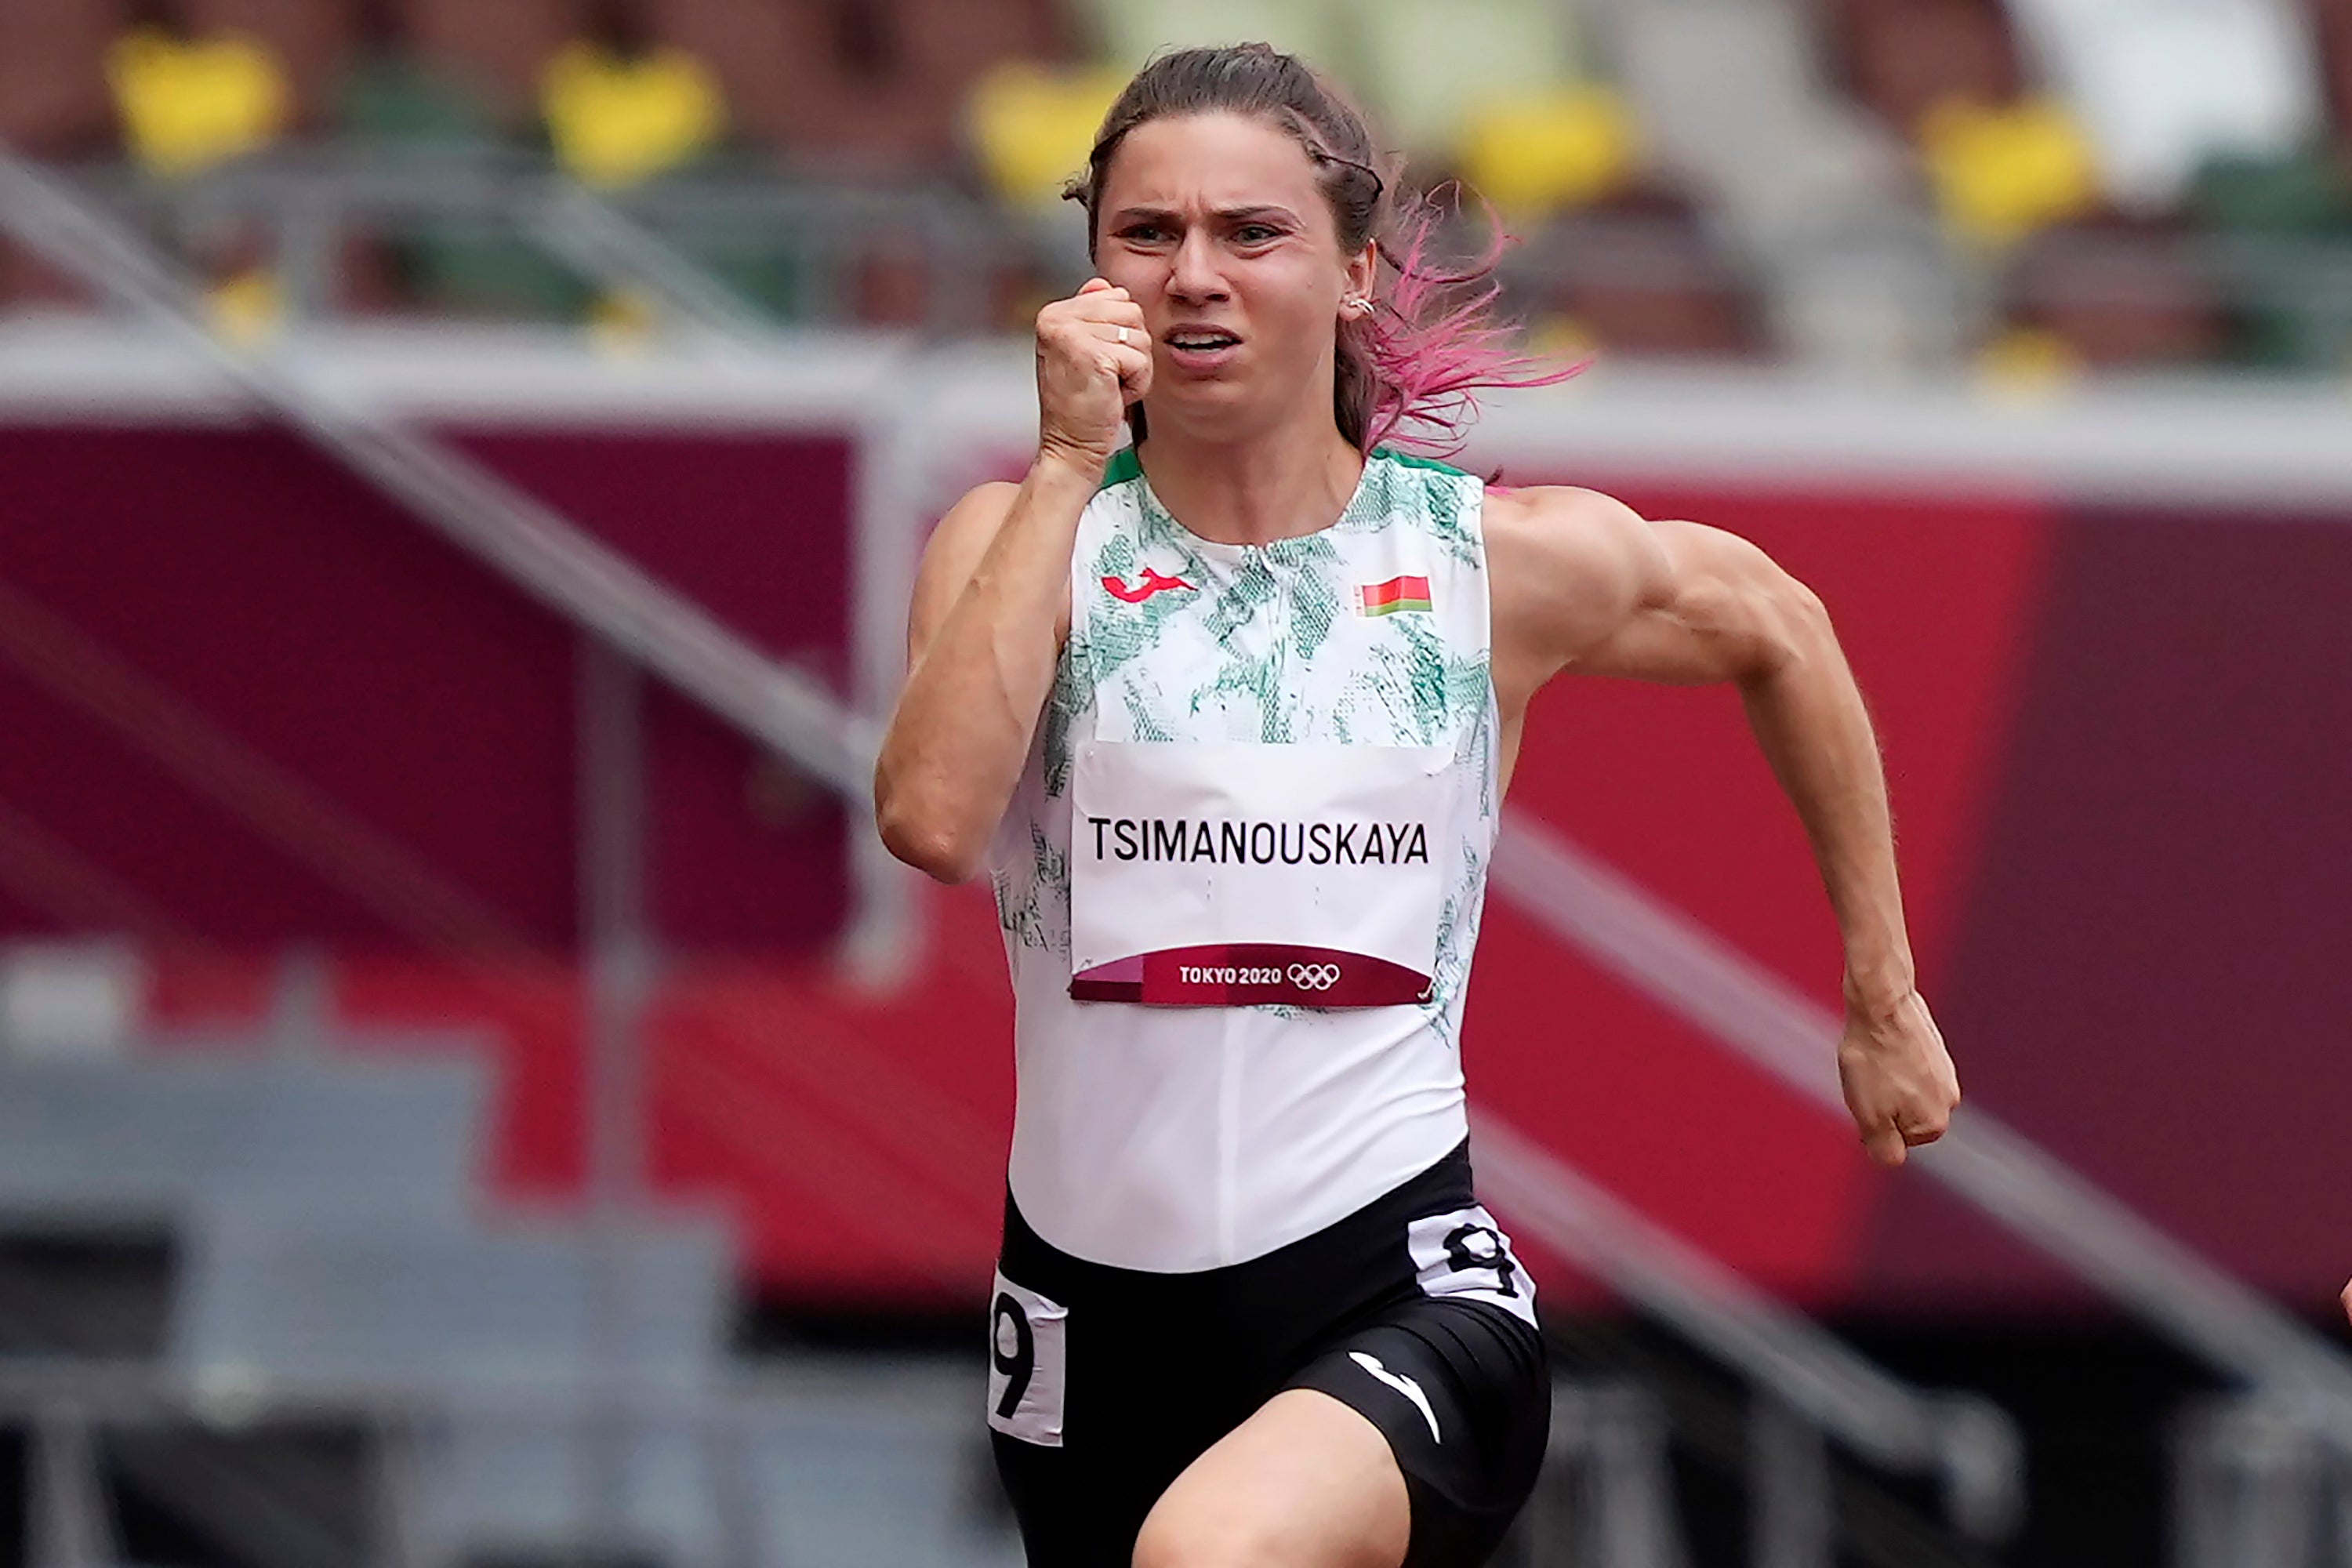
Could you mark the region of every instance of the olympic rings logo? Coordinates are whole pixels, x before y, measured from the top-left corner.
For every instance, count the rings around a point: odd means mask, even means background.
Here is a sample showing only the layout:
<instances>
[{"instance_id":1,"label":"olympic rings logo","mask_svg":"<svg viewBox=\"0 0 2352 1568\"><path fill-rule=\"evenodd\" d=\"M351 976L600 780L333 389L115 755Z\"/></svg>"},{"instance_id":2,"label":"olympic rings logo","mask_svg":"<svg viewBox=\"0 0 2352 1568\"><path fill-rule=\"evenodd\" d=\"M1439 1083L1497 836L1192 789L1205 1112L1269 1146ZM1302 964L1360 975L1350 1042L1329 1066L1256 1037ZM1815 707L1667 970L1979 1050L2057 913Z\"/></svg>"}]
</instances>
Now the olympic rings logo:
<instances>
[{"instance_id":1,"label":"olympic rings logo","mask_svg":"<svg viewBox=\"0 0 2352 1568\"><path fill-rule=\"evenodd\" d=\"M1340 966L1331 963L1301 963L1289 965L1287 977L1293 984L1307 990L1318 991L1328 990L1337 984L1340 976Z\"/></svg>"}]
</instances>

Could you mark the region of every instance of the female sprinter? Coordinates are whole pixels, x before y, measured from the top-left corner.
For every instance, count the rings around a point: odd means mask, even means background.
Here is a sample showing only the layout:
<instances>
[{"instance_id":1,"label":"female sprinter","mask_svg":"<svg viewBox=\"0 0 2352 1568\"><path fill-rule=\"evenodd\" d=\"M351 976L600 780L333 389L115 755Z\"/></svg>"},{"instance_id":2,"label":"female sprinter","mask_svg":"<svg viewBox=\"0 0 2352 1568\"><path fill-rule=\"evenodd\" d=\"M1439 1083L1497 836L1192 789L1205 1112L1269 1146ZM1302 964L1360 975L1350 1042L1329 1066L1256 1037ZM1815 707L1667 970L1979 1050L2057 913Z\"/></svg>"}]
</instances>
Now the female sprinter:
<instances>
[{"instance_id":1,"label":"female sprinter","mask_svg":"<svg viewBox=\"0 0 2352 1568\"><path fill-rule=\"evenodd\" d=\"M880 831L898 856L948 882L992 870L1017 997L1018 1091L986 1418L1034 1568L1391 1568L1485 1562L1535 1480L1548 1430L1549 1382L1530 1281L1472 1190L1457 1033L1498 808L1529 698L1560 671L1740 686L1756 734L1809 829L1845 941L1848 1020L1839 1063L1863 1140L1884 1161L1939 1134L1958 1097L1953 1069L1912 978L1879 761L1863 704L1819 601L1743 540L1687 522L1650 523L1607 496L1570 489L1488 493L1475 478L1375 445L1402 417L1447 416L1430 398L1522 378L1472 301L1450 308L1390 208L1365 124L1297 59L1253 46L1167 55L1141 71L1109 113L1082 184L1098 277L1037 319L1040 446L1024 483L981 487L951 509L929 546L911 609L911 672L877 769Z\"/></svg>"}]
</instances>

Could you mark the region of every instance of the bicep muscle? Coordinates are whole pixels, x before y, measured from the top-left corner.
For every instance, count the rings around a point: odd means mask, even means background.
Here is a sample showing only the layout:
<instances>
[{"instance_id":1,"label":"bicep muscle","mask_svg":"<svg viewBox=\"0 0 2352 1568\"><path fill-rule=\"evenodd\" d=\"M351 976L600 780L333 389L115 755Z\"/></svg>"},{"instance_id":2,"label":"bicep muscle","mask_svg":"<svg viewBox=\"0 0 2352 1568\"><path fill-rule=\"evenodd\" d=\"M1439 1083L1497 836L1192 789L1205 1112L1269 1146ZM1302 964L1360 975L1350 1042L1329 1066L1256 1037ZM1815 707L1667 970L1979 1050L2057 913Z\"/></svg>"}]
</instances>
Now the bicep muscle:
<instances>
[{"instance_id":1,"label":"bicep muscle","mask_svg":"<svg viewBox=\"0 0 2352 1568\"><path fill-rule=\"evenodd\" d=\"M1816 602L1753 543L1727 531L1684 521L1651 523L1667 566L1659 586L1614 631L1573 660L1573 667L1585 673L1675 684L1706 684L1751 679L1772 668L1791 645L1790 616Z\"/></svg>"}]
</instances>

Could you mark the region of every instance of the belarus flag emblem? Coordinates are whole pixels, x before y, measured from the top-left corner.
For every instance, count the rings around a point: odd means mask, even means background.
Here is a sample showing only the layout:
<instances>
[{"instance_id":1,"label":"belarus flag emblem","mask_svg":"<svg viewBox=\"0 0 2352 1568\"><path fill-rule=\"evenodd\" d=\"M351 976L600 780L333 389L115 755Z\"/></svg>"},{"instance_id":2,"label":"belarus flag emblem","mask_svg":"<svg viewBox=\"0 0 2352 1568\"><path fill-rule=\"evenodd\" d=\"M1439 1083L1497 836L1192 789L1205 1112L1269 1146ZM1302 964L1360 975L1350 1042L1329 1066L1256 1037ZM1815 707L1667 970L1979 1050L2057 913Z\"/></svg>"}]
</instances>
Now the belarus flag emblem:
<instances>
[{"instance_id":1,"label":"belarus flag emblem","mask_svg":"<svg viewBox=\"0 0 2352 1568\"><path fill-rule=\"evenodd\" d=\"M1432 612L1433 608L1428 577L1417 575L1400 575L1379 584L1360 584L1357 590L1360 614L1375 617L1402 612Z\"/></svg>"}]
</instances>

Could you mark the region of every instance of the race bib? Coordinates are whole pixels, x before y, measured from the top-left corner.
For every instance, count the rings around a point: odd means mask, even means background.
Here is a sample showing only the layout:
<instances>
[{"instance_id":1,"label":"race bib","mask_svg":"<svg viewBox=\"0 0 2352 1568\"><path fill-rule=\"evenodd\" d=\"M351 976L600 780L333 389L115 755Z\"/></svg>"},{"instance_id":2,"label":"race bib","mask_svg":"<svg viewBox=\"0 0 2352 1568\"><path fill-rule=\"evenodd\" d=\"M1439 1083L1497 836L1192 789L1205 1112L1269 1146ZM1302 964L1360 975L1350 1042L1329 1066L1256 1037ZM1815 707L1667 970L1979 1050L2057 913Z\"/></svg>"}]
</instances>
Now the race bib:
<instances>
[{"instance_id":1,"label":"race bib","mask_svg":"<svg viewBox=\"0 0 2352 1568\"><path fill-rule=\"evenodd\" d=\"M1066 1308L1009 1280L999 1271L992 1310L990 1371L987 1393L989 1426L1011 1436L1045 1447L1062 1447L1066 1382Z\"/></svg>"},{"instance_id":2,"label":"race bib","mask_svg":"<svg viewBox=\"0 0 2352 1568\"><path fill-rule=\"evenodd\" d=\"M1412 1005L1429 997L1444 891L1455 776L1452 750L1441 747L1161 743L1080 741L1075 758L1071 854L1073 998L1195 1006L1282 1003L1320 1007Z\"/></svg>"},{"instance_id":3,"label":"race bib","mask_svg":"<svg viewBox=\"0 0 2352 1568\"><path fill-rule=\"evenodd\" d=\"M1461 1297L1486 1300L1535 1325L1534 1286L1513 1250L1509 1238L1482 1205L1412 1221L1408 1229L1408 1249L1416 1268L1417 1282L1424 1294L1433 1297Z\"/></svg>"}]
</instances>

